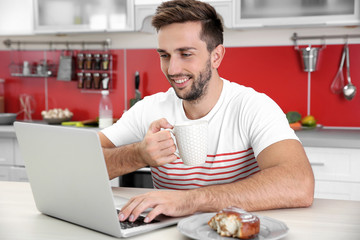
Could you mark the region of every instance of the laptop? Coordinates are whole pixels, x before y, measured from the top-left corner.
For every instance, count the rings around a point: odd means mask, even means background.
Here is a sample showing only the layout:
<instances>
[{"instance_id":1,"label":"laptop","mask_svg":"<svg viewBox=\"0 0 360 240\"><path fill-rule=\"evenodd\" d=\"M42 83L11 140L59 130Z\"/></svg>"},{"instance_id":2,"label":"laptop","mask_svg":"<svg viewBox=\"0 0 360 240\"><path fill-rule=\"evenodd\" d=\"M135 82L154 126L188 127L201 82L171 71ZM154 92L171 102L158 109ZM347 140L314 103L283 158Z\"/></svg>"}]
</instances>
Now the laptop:
<instances>
[{"instance_id":1,"label":"laptop","mask_svg":"<svg viewBox=\"0 0 360 240\"><path fill-rule=\"evenodd\" d=\"M152 223L146 224L141 220L134 223L118 221L118 210L127 200L113 195L99 138L96 130L22 122L15 122L14 125L22 157L24 158L26 170L28 176L36 206L41 213L116 237L128 237L147 232L167 226L176 224L183 218L173 218L160 215Z\"/></svg>"}]
</instances>

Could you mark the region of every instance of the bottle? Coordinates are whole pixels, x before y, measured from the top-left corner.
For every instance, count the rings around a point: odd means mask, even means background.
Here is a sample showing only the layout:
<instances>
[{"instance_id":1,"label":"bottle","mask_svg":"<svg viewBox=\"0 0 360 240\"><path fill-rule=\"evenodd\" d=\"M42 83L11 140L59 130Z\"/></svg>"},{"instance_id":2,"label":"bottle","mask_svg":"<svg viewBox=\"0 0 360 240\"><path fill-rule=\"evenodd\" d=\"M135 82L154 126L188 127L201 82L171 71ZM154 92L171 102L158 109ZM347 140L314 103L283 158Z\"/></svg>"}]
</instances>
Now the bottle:
<instances>
[{"instance_id":1,"label":"bottle","mask_svg":"<svg viewBox=\"0 0 360 240\"><path fill-rule=\"evenodd\" d=\"M102 70L106 71L109 70L109 54L103 54L102 57Z\"/></svg>"},{"instance_id":2,"label":"bottle","mask_svg":"<svg viewBox=\"0 0 360 240\"><path fill-rule=\"evenodd\" d=\"M94 70L101 70L101 59L100 54L94 54Z\"/></svg>"},{"instance_id":3,"label":"bottle","mask_svg":"<svg viewBox=\"0 0 360 240\"><path fill-rule=\"evenodd\" d=\"M89 54L86 54L85 65L85 70L92 70L93 64L92 54L91 53L87 53Z\"/></svg>"},{"instance_id":4,"label":"bottle","mask_svg":"<svg viewBox=\"0 0 360 240\"><path fill-rule=\"evenodd\" d=\"M102 96L100 101L99 108L99 128L105 128L111 126L113 123L113 110L111 100L109 97L109 92L108 90L105 90L101 91Z\"/></svg>"},{"instance_id":5,"label":"bottle","mask_svg":"<svg viewBox=\"0 0 360 240\"><path fill-rule=\"evenodd\" d=\"M84 74L82 72L78 72L80 73L77 73L78 79L78 85L77 85L79 89L85 88L84 87L84 82L85 82L84 78Z\"/></svg>"},{"instance_id":6,"label":"bottle","mask_svg":"<svg viewBox=\"0 0 360 240\"><path fill-rule=\"evenodd\" d=\"M84 69L84 64L85 60L84 55L83 53L78 53L77 56L77 69L81 70Z\"/></svg>"},{"instance_id":7,"label":"bottle","mask_svg":"<svg viewBox=\"0 0 360 240\"><path fill-rule=\"evenodd\" d=\"M25 76L29 76L31 72L30 69L30 65L28 61L24 61L23 64L23 75Z\"/></svg>"},{"instance_id":8,"label":"bottle","mask_svg":"<svg viewBox=\"0 0 360 240\"><path fill-rule=\"evenodd\" d=\"M85 73L84 85L86 89L91 89L93 85L93 81L92 74L90 73Z\"/></svg>"}]
</instances>

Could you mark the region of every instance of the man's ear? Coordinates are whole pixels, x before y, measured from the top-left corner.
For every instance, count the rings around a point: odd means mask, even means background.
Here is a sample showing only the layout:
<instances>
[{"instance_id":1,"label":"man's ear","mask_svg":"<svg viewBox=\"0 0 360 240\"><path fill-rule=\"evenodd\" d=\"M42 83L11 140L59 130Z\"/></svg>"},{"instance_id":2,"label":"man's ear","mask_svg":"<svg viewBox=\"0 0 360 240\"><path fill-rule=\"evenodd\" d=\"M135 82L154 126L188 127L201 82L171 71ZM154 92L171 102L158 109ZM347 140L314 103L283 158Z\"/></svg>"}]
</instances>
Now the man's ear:
<instances>
[{"instance_id":1,"label":"man's ear","mask_svg":"<svg viewBox=\"0 0 360 240\"><path fill-rule=\"evenodd\" d=\"M213 68L217 69L220 65L225 54L225 47L221 44L220 44L212 51L211 55L212 65Z\"/></svg>"}]
</instances>

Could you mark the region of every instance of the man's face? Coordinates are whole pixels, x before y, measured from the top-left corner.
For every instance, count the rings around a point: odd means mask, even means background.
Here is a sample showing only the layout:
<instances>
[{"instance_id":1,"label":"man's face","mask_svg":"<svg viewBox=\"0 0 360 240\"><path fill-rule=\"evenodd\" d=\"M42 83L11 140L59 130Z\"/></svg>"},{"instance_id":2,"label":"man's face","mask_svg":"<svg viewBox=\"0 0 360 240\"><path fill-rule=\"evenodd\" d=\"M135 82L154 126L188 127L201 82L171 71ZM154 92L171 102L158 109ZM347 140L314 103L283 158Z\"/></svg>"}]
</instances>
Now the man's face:
<instances>
[{"instance_id":1,"label":"man's face","mask_svg":"<svg viewBox=\"0 0 360 240\"><path fill-rule=\"evenodd\" d=\"M207 49L206 43L200 39L200 34L201 26L200 22L189 22L185 23L177 23L166 26L160 29L158 35L158 40L159 46L158 51L161 61L161 68L179 98L189 101L199 100L206 92L209 80L211 79L212 73L210 55Z\"/></svg>"}]
</instances>

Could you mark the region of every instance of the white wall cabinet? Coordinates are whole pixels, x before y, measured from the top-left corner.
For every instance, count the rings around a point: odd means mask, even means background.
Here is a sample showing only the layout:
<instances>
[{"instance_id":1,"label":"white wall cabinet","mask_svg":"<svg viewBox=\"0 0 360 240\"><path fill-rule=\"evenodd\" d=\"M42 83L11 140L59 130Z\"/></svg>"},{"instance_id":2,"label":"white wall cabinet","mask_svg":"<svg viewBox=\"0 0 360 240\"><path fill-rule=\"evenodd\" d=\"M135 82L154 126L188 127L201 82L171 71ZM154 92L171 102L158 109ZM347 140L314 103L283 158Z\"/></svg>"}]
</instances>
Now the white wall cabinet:
<instances>
[{"instance_id":1,"label":"white wall cabinet","mask_svg":"<svg viewBox=\"0 0 360 240\"><path fill-rule=\"evenodd\" d=\"M151 32L155 32L151 24L151 17L155 14L157 6L164 0L135 0L135 31ZM223 19L225 27L231 27L232 19L232 0L204 0L204 2L209 2L216 10Z\"/></svg>"},{"instance_id":2,"label":"white wall cabinet","mask_svg":"<svg viewBox=\"0 0 360 240\"><path fill-rule=\"evenodd\" d=\"M34 19L33 12L33 0L14 0L10 1L0 1L0 35L29 35L33 34Z\"/></svg>"},{"instance_id":3,"label":"white wall cabinet","mask_svg":"<svg viewBox=\"0 0 360 240\"><path fill-rule=\"evenodd\" d=\"M111 32L115 31L119 32L124 31L134 31L134 5L133 0L95 0L91 1L85 0L34 0L35 33L68 33L91 32Z\"/></svg>"},{"instance_id":4,"label":"white wall cabinet","mask_svg":"<svg viewBox=\"0 0 360 240\"><path fill-rule=\"evenodd\" d=\"M340 26L359 25L360 21L360 0L345 0L319 1L297 0L277 1L279 0L260 0L256 1L250 0L233 0L233 27L236 28L263 27L281 27L314 26Z\"/></svg>"},{"instance_id":5,"label":"white wall cabinet","mask_svg":"<svg viewBox=\"0 0 360 240\"><path fill-rule=\"evenodd\" d=\"M315 197L322 198L352 200L360 200L360 149L350 148L335 148L313 147L305 147L305 149L313 170L315 178Z\"/></svg>"},{"instance_id":6,"label":"white wall cabinet","mask_svg":"<svg viewBox=\"0 0 360 240\"><path fill-rule=\"evenodd\" d=\"M128 32L135 31L154 32L151 23L151 18L154 14L157 7L163 0L36 0L13 0L11 1L0 1L0 35L16 35L55 34L99 32ZM316 27L360 25L360 0L342 0L326 1L290 0L283 3L276 0L202 0L213 5L223 19L225 27L232 29L268 27L301 27L312 26Z\"/></svg>"},{"instance_id":7,"label":"white wall cabinet","mask_svg":"<svg viewBox=\"0 0 360 240\"><path fill-rule=\"evenodd\" d=\"M225 27L235 29L240 28L279 27L284 27L333 26L348 26L360 24L360 0L349 0L319 1L297 0L291 0L283 2L276 0L203 0L205 2L209 2L217 11L223 19ZM151 25L151 16L155 14L156 7L163 1L159 0L135 0L135 31L153 32Z\"/></svg>"}]
</instances>

